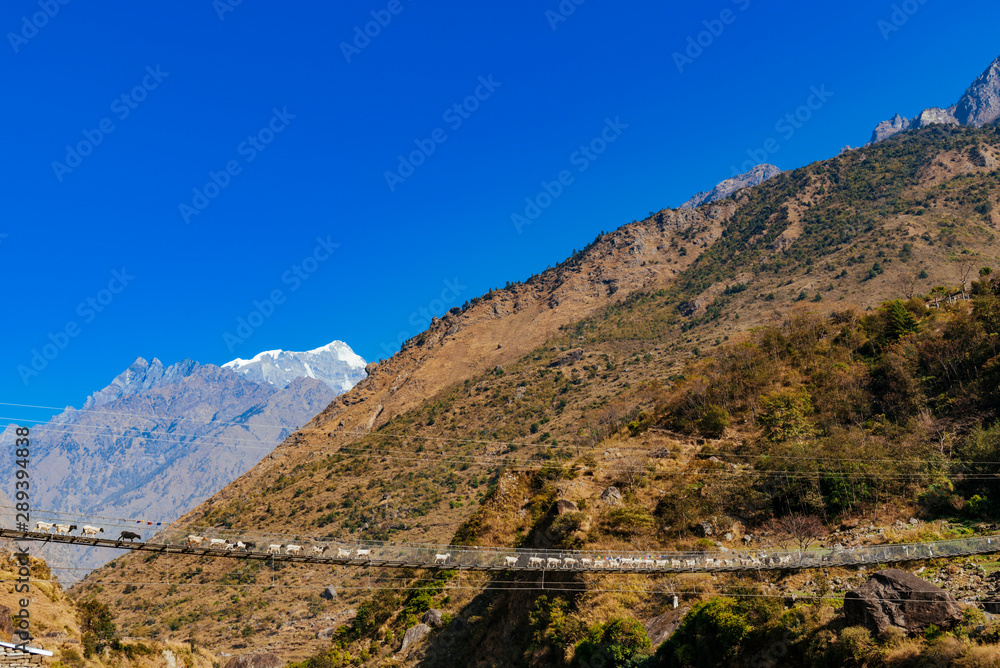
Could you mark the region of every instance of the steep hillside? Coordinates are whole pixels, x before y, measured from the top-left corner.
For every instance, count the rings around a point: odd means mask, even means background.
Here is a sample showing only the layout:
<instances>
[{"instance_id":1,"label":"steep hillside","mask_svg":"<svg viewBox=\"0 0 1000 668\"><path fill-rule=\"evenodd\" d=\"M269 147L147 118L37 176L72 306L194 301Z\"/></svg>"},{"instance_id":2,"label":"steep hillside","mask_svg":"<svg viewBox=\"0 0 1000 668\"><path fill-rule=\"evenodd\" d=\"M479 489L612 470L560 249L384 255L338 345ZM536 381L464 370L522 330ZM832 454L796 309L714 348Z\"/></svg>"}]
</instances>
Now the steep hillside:
<instances>
[{"instance_id":1,"label":"steep hillside","mask_svg":"<svg viewBox=\"0 0 1000 668\"><path fill-rule=\"evenodd\" d=\"M14 557L17 548L5 540L0 552L0 604L9 614L19 614L22 609L21 602L28 601L30 646L52 651L54 657L45 660L47 665L66 666L73 668L101 668L113 666L117 668L176 668L180 663L189 668L210 668L217 663L214 656L203 649L193 648L185 637L175 642L156 642L122 637L111 618L106 606L91 600L78 604L69 598L45 561L32 556L27 559L31 581L26 592L18 581L20 565ZM0 641L20 643L21 637L11 639L8 619L0 625Z\"/></svg>"},{"instance_id":2,"label":"steep hillside","mask_svg":"<svg viewBox=\"0 0 1000 668\"><path fill-rule=\"evenodd\" d=\"M970 361L954 377L928 362L971 316L924 306L972 290L981 268L1000 265L997 164L1000 136L994 131L932 126L778 176L729 199L690 210L664 211L606 234L553 270L486 295L438 320L245 475L183 518L185 524L290 534L415 542L649 549L704 545L706 521L721 542L765 532L769 513L816 513L828 524L858 513L880 512L886 522L916 511L916 493L927 491L926 469L907 486L877 486L873 497L847 484L817 502L814 489L781 481L760 485L761 472L788 474L766 457L776 454L793 462L820 447L831 453L857 436L872 448L860 457L924 461L933 446L967 437L972 421L990 418L988 392L968 379ZM429 606L442 607L462 620L458 636L453 623L426 646L430 665L487 665L503 654L516 664L559 665L592 624L626 614L649 619L667 611L670 591L696 601L692 593L742 585L740 578L586 578L596 593L540 599L537 592L479 592L489 581L467 573L451 580L408 572L373 574L342 569L261 566L128 555L92 575L73 593L106 601L132 633L154 634L176 625L219 652L281 645L286 659L301 659L337 641L339 650L370 658L400 653L400 635ZM848 404L806 402L795 391L815 387L880 396L880 412L854 415ZM885 333L904 308L924 336L912 353L895 349ZM786 416L774 423L803 442L786 443L768 430L767 414ZM989 352L986 339L962 334L963 351ZM814 410L824 418L804 425L785 418ZM739 483L722 489L703 483L722 473ZM578 509L556 517L553 503L572 500ZM140 597L128 596L115 582L139 582ZM339 590L334 601L318 596L331 583ZM898 372L898 356L919 361ZM895 299L909 300L906 306L878 307ZM882 364L884 376L865 375ZM351 618L352 630L335 631Z\"/></svg>"}]
</instances>

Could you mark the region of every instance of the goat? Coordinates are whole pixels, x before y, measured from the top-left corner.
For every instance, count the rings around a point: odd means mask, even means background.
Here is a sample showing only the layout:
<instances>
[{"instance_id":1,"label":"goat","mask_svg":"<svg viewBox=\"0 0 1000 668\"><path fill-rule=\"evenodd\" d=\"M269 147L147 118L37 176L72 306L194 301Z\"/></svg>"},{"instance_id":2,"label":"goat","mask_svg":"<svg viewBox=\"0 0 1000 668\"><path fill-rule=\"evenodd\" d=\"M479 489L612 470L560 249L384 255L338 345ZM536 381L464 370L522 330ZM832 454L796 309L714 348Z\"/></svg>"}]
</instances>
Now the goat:
<instances>
[{"instance_id":1,"label":"goat","mask_svg":"<svg viewBox=\"0 0 1000 668\"><path fill-rule=\"evenodd\" d=\"M575 568L578 562L576 558L563 558L563 564L564 568Z\"/></svg>"},{"instance_id":2,"label":"goat","mask_svg":"<svg viewBox=\"0 0 1000 668\"><path fill-rule=\"evenodd\" d=\"M36 523L35 531L37 532L48 533L50 529L52 529L54 525L53 523L48 523L40 521Z\"/></svg>"},{"instance_id":3,"label":"goat","mask_svg":"<svg viewBox=\"0 0 1000 668\"><path fill-rule=\"evenodd\" d=\"M141 540L141 535L130 531L122 531L119 537L118 541L121 542L125 540L129 540L131 542L137 539Z\"/></svg>"},{"instance_id":4,"label":"goat","mask_svg":"<svg viewBox=\"0 0 1000 668\"><path fill-rule=\"evenodd\" d=\"M196 547L201 545L205 541L205 537L201 536L189 535L187 539L185 544L188 546L192 546Z\"/></svg>"},{"instance_id":5,"label":"goat","mask_svg":"<svg viewBox=\"0 0 1000 668\"><path fill-rule=\"evenodd\" d=\"M653 568L654 564L654 560L650 559L643 559L642 562L642 566L645 568L649 568L647 569Z\"/></svg>"},{"instance_id":6,"label":"goat","mask_svg":"<svg viewBox=\"0 0 1000 668\"><path fill-rule=\"evenodd\" d=\"M626 557L620 559L620 565L623 567L627 567L631 568L634 566L635 560L632 558Z\"/></svg>"},{"instance_id":7,"label":"goat","mask_svg":"<svg viewBox=\"0 0 1000 668\"><path fill-rule=\"evenodd\" d=\"M227 541L224 539L215 538L210 540L209 548L214 548L225 545Z\"/></svg>"},{"instance_id":8,"label":"goat","mask_svg":"<svg viewBox=\"0 0 1000 668\"><path fill-rule=\"evenodd\" d=\"M63 524L55 524L54 527L57 534L68 534L73 531L78 529L78 526L74 524L73 525Z\"/></svg>"},{"instance_id":9,"label":"goat","mask_svg":"<svg viewBox=\"0 0 1000 668\"><path fill-rule=\"evenodd\" d=\"M558 558L548 558L546 563L547 568L558 568L562 560Z\"/></svg>"},{"instance_id":10,"label":"goat","mask_svg":"<svg viewBox=\"0 0 1000 668\"><path fill-rule=\"evenodd\" d=\"M256 543L245 543L241 541L237 541L236 548L243 551L249 551L256 547Z\"/></svg>"},{"instance_id":11,"label":"goat","mask_svg":"<svg viewBox=\"0 0 1000 668\"><path fill-rule=\"evenodd\" d=\"M346 550L341 548L338 548L337 554L338 558L346 558L350 557L350 550Z\"/></svg>"},{"instance_id":12,"label":"goat","mask_svg":"<svg viewBox=\"0 0 1000 668\"><path fill-rule=\"evenodd\" d=\"M319 547L320 546L315 546L312 546L312 553L320 555L324 554L327 550L328 546Z\"/></svg>"},{"instance_id":13,"label":"goat","mask_svg":"<svg viewBox=\"0 0 1000 668\"><path fill-rule=\"evenodd\" d=\"M371 553L371 549L362 549L360 548L356 550L356 555L358 558L363 557L370 557Z\"/></svg>"},{"instance_id":14,"label":"goat","mask_svg":"<svg viewBox=\"0 0 1000 668\"><path fill-rule=\"evenodd\" d=\"M655 561L655 567L658 568L663 568L667 566L669 562L665 559L658 559L656 560Z\"/></svg>"},{"instance_id":15,"label":"goat","mask_svg":"<svg viewBox=\"0 0 1000 668\"><path fill-rule=\"evenodd\" d=\"M543 563L542 559L538 557L529 557L528 567L541 567Z\"/></svg>"},{"instance_id":16,"label":"goat","mask_svg":"<svg viewBox=\"0 0 1000 668\"><path fill-rule=\"evenodd\" d=\"M105 529L89 525L84 525L82 528L82 535L96 535L99 533L103 533Z\"/></svg>"},{"instance_id":17,"label":"goat","mask_svg":"<svg viewBox=\"0 0 1000 668\"><path fill-rule=\"evenodd\" d=\"M434 564L444 564L448 562L451 556L451 553L443 554L438 553L435 556Z\"/></svg>"},{"instance_id":18,"label":"goat","mask_svg":"<svg viewBox=\"0 0 1000 668\"><path fill-rule=\"evenodd\" d=\"M237 546L238 545L227 541L224 545L224 549L227 551L232 551L236 549Z\"/></svg>"},{"instance_id":19,"label":"goat","mask_svg":"<svg viewBox=\"0 0 1000 668\"><path fill-rule=\"evenodd\" d=\"M298 555L302 550L302 546L290 544L285 546L285 550L286 554L294 554Z\"/></svg>"},{"instance_id":20,"label":"goat","mask_svg":"<svg viewBox=\"0 0 1000 668\"><path fill-rule=\"evenodd\" d=\"M518 561L518 557L514 556L505 556L505 563L507 567L513 567L517 565Z\"/></svg>"},{"instance_id":21,"label":"goat","mask_svg":"<svg viewBox=\"0 0 1000 668\"><path fill-rule=\"evenodd\" d=\"M581 558L581 566L585 568L590 568L593 564L591 559L587 558Z\"/></svg>"},{"instance_id":22,"label":"goat","mask_svg":"<svg viewBox=\"0 0 1000 668\"><path fill-rule=\"evenodd\" d=\"M282 546L279 544L269 544L268 549L268 554L280 554L281 548Z\"/></svg>"}]
</instances>

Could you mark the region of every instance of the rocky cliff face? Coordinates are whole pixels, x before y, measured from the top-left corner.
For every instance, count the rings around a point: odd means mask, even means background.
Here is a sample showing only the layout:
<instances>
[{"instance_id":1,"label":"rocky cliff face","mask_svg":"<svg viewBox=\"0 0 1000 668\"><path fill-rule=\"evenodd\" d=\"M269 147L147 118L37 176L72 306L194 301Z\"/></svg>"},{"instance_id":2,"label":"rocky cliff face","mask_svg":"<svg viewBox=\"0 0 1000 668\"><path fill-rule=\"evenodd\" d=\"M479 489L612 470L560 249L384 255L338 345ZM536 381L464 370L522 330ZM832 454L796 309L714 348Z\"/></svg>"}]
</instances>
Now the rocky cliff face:
<instances>
[{"instance_id":1,"label":"rocky cliff face","mask_svg":"<svg viewBox=\"0 0 1000 668\"><path fill-rule=\"evenodd\" d=\"M891 119L878 124L869 143L876 143L907 130L922 128L932 124L961 125L980 127L994 123L1000 118L1000 57L968 88L957 104L945 109L934 107L925 110L912 119L904 118L898 114Z\"/></svg>"},{"instance_id":2,"label":"rocky cliff face","mask_svg":"<svg viewBox=\"0 0 1000 668\"><path fill-rule=\"evenodd\" d=\"M257 382L266 382L279 387L284 387L297 378L314 378L324 383L338 394L349 390L366 376L366 362L345 343L340 341L335 341L325 346L307 352L294 352L278 350L262 352L250 360L237 359L223 365L223 367L244 375Z\"/></svg>"},{"instance_id":3,"label":"rocky cliff face","mask_svg":"<svg viewBox=\"0 0 1000 668\"><path fill-rule=\"evenodd\" d=\"M250 469L299 426L304 425L338 395L319 379L299 378L280 388L213 365L201 365L189 359L168 367L139 358L105 388L91 396L80 410L69 408L48 423L32 429L32 505L34 509L91 514L155 522L169 522L187 512ZM48 557L53 565L92 569L116 555L53 545ZM0 474L13 486L12 458L0 460ZM0 435L0 445L14 438L11 428ZM62 581L75 580L72 573Z\"/></svg>"},{"instance_id":4,"label":"rocky cliff face","mask_svg":"<svg viewBox=\"0 0 1000 668\"><path fill-rule=\"evenodd\" d=\"M781 173L779 168L770 164L761 164L743 174L723 181L710 191L699 193L683 204L681 208L695 208L702 205L724 199L741 189L758 185Z\"/></svg>"}]
</instances>

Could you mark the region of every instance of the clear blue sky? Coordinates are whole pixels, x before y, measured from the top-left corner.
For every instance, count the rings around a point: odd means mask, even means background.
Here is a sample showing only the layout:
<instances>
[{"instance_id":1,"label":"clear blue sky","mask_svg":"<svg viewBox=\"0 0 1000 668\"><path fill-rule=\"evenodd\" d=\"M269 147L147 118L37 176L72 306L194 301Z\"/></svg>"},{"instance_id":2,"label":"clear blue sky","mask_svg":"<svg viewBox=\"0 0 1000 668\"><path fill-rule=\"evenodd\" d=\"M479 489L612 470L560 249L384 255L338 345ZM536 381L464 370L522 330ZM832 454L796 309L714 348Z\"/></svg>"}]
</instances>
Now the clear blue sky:
<instances>
[{"instance_id":1,"label":"clear blue sky","mask_svg":"<svg viewBox=\"0 0 1000 668\"><path fill-rule=\"evenodd\" d=\"M766 159L786 170L835 155L843 145L865 143L878 120L953 102L1000 52L996 37L1000 9L995 2L911 1L890 33L894 2L807 3L734 0L695 3L564 1L573 13L556 21L560 1L489 3L353 0L328 3L189 0L156 3L8 0L0 13L5 166L0 246L4 315L0 335L0 402L77 406L139 356L216 363L274 348L302 351L342 338L367 360L379 360L421 329L421 310L440 312L495 287L540 271L607 231L711 187L773 137L781 148ZM565 171L562 192L528 225L515 226L511 217ZM775 126L824 86L831 95L799 129ZM283 302L242 337L236 324L278 289ZM23 381L17 369L54 340L43 370ZM702 33L703 52L679 66L675 57ZM601 154L575 153L603 135L614 139ZM412 173L396 157L417 151L419 140L425 149Z\"/></svg>"}]
</instances>

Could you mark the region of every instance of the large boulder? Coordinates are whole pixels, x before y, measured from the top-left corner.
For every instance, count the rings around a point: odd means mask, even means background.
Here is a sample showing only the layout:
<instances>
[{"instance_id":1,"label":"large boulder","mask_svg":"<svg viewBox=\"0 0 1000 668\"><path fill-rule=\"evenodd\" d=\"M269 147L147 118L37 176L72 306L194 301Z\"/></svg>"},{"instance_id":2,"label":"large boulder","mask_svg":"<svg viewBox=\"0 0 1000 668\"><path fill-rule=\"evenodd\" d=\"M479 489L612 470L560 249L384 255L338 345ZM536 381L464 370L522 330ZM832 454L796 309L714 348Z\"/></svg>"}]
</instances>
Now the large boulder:
<instances>
[{"instance_id":1,"label":"large boulder","mask_svg":"<svg viewBox=\"0 0 1000 668\"><path fill-rule=\"evenodd\" d=\"M425 612L421 619L422 622L434 628L441 628L443 625L443 615L442 611L435 609L430 609Z\"/></svg>"},{"instance_id":2,"label":"large boulder","mask_svg":"<svg viewBox=\"0 0 1000 668\"><path fill-rule=\"evenodd\" d=\"M557 501L555 506L557 515L562 515L575 512L579 512L579 507L574 502L563 499Z\"/></svg>"},{"instance_id":3,"label":"large boulder","mask_svg":"<svg viewBox=\"0 0 1000 668\"><path fill-rule=\"evenodd\" d=\"M225 668L281 668L287 663L274 654L270 653L260 653L262 654L245 655L241 655L233 657L225 664Z\"/></svg>"},{"instance_id":4,"label":"large boulder","mask_svg":"<svg viewBox=\"0 0 1000 668\"><path fill-rule=\"evenodd\" d=\"M326 587L322 593L320 594L321 598L328 600L332 600L336 599L338 595L336 589L333 585L331 585Z\"/></svg>"},{"instance_id":5,"label":"large boulder","mask_svg":"<svg viewBox=\"0 0 1000 668\"><path fill-rule=\"evenodd\" d=\"M865 627L876 634L881 634L890 627L897 627L912 635L923 632L932 624L942 629L948 629L962 619L962 609L953 596L944 590L908 572L896 569L887 569L874 574L864 585L847 593L844 602L844 612L848 625Z\"/></svg>"},{"instance_id":6,"label":"large boulder","mask_svg":"<svg viewBox=\"0 0 1000 668\"><path fill-rule=\"evenodd\" d=\"M601 501L608 505L617 505L621 503L623 496L619 490L613 486L604 490L600 497Z\"/></svg>"},{"instance_id":7,"label":"large boulder","mask_svg":"<svg viewBox=\"0 0 1000 668\"><path fill-rule=\"evenodd\" d=\"M583 358L584 352L582 348L578 348L562 353L549 363L549 367L556 367L569 365L579 361Z\"/></svg>"},{"instance_id":8,"label":"large boulder","mask_svg":"<svg viewBox=\"0 0 1000 668\"><path fill-rule=\"evenodd\" d=\"M405 631L400 652L405 652L410 646L424 638L428 634L431 632L431 628L425 624L419 624Z\"/></svg>"}]
</instances>

